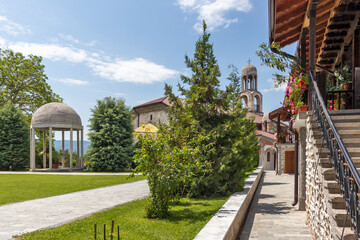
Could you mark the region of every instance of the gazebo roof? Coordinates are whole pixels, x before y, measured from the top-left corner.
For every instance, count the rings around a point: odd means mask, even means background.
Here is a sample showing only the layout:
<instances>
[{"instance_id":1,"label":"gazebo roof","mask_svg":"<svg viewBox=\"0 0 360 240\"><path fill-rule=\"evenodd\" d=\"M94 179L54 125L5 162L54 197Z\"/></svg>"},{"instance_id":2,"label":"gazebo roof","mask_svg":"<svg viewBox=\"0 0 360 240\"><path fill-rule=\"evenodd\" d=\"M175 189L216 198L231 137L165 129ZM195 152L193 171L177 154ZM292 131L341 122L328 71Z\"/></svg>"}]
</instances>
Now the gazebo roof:
<instances>
[{"instance_id":1,"label":"gazebo roof","mask_svg":"<svg viewBox=\"0 0 360 240\"><path fill-rule=\"evenodd\" d=\"M82 129L82 124L81 119L74 109L63 103L53 102L44 105L37 109L32 118L31 123L32 128L47 128L51 127L55 129L53 130L59 129L63 130L72 128L75 129Z\"/></svg>"}]
</instances>

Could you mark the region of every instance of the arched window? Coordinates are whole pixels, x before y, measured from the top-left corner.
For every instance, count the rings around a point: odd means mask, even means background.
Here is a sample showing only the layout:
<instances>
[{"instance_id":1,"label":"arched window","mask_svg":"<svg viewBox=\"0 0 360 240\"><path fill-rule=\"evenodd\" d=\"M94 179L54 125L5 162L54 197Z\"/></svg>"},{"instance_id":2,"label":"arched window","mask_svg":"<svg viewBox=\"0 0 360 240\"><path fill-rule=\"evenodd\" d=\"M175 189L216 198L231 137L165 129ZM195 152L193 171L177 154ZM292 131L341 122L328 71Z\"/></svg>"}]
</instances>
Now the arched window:
<instances>
[{"instance_id":1,"label":"arched window","mask_svg":"<svg viewBox=\"0 0 360 240\"><path fill-rule=\"evenodd\" d=\"M267 162L270 162L270 152L268 152L267 155Z\"/></svg>"},{"instance_id":2,"label":"arched window","mask_svg":"<svg viewBox=\"0 0 360 240\"><path fill-rule=\"evenodd\" d=\"M251 75L249 75L248 78L248 88L246 89L253 89L252 84L253 86L253 79Z\"/></svg>"},{"instance_id":3,"label":"arched window","mask_svg":"<svg viewBox=\"0 0 360 240\"><path fill-rule=\"evenodd\" d=\"M260 112L261 111L260 106L260 100L259 96L255 96L254 101L254 108L255 112Z\"/></svg>"},{"instance_id":4,"label":"arched window","mask_svg":"<svg viewBox=\"0 0 360 240\"><path fill-rule=\"evenodd\" d=\"M247 83L246 76L244 76L243 79L242 86L242 90L246 90L247 88Z\"/></svg>"},{"instance_id":5,"label":"arched window","mask_svg":"<svg viewBox=\"0 0 360 240\"><path fill-rule=\"evenodd\" d=\"M152 113L150 116L150 121L154 120L153 119Z\"/></svg>"},{"instance_id":6,"label":"arched window","mask_svg":"<svg viewBox=\"0 0 360 240\"><path fill-rule=\"evenodd\" d=\"M241 99L242 103L242 107L245 108L249 107L248 106L248 100L246 96L242 96Z\"/></svg>"}]
</instances>

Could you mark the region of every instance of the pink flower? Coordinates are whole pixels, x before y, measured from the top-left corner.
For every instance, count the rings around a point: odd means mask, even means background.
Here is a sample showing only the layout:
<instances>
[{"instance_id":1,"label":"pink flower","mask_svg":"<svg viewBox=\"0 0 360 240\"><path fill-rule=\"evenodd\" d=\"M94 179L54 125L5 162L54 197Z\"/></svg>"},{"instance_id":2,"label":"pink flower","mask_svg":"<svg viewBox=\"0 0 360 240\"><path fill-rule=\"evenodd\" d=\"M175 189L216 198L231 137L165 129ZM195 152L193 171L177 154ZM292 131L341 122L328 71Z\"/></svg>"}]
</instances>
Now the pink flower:
<instances>
[{"instance_id":1,"label":"pink flower","mask_svg":"<svg viewBox=\"0 0 360 240\"><path fill-rule=\"evenodd\" d=\"M294 91L291 89L290 88L289 93L292 93Z\"/></svg>"}]
</instances>

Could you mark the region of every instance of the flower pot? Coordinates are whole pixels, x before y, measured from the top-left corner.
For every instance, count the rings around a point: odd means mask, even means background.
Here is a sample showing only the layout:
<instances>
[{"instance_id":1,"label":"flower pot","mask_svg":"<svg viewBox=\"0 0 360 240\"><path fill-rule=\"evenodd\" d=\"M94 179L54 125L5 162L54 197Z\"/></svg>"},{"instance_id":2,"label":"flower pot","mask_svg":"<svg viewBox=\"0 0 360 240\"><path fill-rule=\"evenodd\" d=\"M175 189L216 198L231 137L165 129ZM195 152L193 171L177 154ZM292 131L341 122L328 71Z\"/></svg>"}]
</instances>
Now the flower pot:
<instances>
[{"instance_id":1,"label":"flower pot","mask_svg":"<svg viewBox=\"0 0 360 240\"><path fill-rule=\"evenodd\" d=\"M352 83L347 83L343 85L343 89L346 90L352 90Z\"/></svg>"},{"instance_id":2,"label":"flower pot","mask_svg":"<svg viewBox=\"0 0 360 240\"><path fill-rule=\"evenodd\" d=\"M306 105L302 105L304 106L300 106L298 112L306 112L308 108L308 106Z\"/></svg>"},{"instance_id":3,"label":"flower pot","mask_svg":"<svg viewBox=\"0 0 360 240\"><path fill-rule=\"evenodd\" d=\"M306 89L307 87L307 85L304 81L300 81L299 83L299 87L303 89Z\"/></svg>"},{"instance_id":4,"label":"flower pot","mask_svg":"<svg viewBox=\"0 0 360 240\"><path fill-rule=\"evenodd\" d=\"M52 168L57 169L59 165L60 164L54 163L52 164Z\"/></svg>"}]
</instances>

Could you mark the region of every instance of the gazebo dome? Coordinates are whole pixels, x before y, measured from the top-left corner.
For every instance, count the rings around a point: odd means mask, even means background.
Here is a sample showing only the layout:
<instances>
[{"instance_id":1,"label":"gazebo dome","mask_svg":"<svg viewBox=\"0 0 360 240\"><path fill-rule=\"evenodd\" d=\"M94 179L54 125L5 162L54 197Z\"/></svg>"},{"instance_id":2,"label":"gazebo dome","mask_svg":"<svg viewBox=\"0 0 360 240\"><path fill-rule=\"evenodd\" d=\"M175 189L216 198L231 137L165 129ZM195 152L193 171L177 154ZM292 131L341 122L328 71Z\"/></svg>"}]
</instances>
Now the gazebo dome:
<instances>
[{"instance_id":1,"label":"gazebo dome","mask_svg":"<svg viewBox=\"0 0 360 240\"><path fill-rule=\"evenodd\" d=\"M241 73L242 76L255 75L257 75L257 71L256 67L250 64L249 64L245 66L244 66Z\"/></svg>"},{"instance_id":2,"label":"gazebo dome","mask_svg":"<svg viewBox=\"0 0 360 240\"><path fill-rule=\"evenodd\" d=\"M50 127L62 129L71 129L69 128L78 129L82 129L82 124L81 119L74 109L67 105L63 103L56 102L52 102L44 105L37 109L33 115L31 122L32 128L46 128Z\"/></svg>"}]
</instances>

